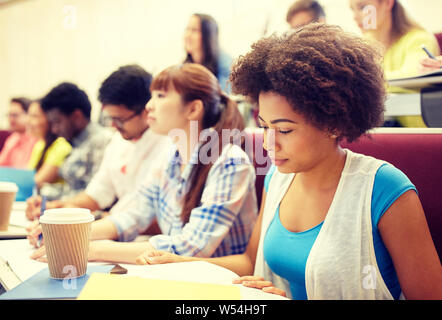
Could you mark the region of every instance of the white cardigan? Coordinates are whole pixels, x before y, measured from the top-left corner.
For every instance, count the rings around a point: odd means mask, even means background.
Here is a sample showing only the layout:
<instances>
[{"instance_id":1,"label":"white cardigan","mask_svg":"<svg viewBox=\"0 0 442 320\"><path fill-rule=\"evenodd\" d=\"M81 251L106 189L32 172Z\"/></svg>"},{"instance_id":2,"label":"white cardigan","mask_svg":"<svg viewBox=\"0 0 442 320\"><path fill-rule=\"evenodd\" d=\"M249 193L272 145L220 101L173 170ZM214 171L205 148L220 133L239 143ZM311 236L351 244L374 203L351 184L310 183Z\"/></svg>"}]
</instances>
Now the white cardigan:
<instances>
[{"instance_id":1,"label":"white cardigan","mask_svg":"<svg viewBox=\"0 0 442 320\"><path fill-rule=\"evenodd\" d=\"M347 157L335 195L320 231L309 254L306 265L305 280L308 299L393 299L380 273L376 260L372 236L371 213L371 201L374 179L378 168L386 162L374 158L352 152L346 149ZM254 274L273 282L275 286L286 291L290 297L290 287L288 281L278 276L272 272L264 260L263 251L263 242L268 228L284 195L296 174L283 174L276 169L270 181L266 198Z\"/></svg>"}]
</instances>

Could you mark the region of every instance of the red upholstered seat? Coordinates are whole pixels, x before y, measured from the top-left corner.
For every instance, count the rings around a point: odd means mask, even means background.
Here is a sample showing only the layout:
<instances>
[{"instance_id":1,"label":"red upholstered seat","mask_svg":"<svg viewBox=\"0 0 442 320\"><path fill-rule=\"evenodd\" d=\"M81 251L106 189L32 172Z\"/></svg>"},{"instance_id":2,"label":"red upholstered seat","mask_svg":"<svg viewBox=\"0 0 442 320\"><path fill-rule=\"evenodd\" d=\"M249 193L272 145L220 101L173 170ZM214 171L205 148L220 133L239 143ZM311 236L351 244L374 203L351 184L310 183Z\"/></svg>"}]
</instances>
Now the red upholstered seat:
<instances>
[{"instance_id":1,"label":"red upholstered seat","mask_svg":"<svg viewBox=\"0 0 442 320\"><path fill-rule=\"evenodd\" d=\"M5 142L5 141L7 138L11 133L10 131L4 130L0 130L0 151L1 151Z\"/></svg>"},{"instance_id":2,"label":"red upholstered seat","mask_svg":"<svg viewBox=\"0 0 442 320\"><path fill-rule=\"evenodd\" d=\"M400 129L378 129L371 134L371 138L363 137L353 143L341 142L342 146L356 152L372 156L387 161L403 171L417 188L425 213L431 234L440 258L442 254L442 129ZM263 139L263 134L261 130L249 130L245 140L253 144L253 155L248 152L254 162L255 168L261 173L266 172L270 166L270 161L262 147ZM256 176L256 190L259 202L261 199L262 189L265 176L261 174ZM268 162L257 163L256 158L262 158L259 154L264 154Z\"/></svg>"},{"instance_id":3,"label":"red upholstered seat","mask_svg":"<svg viewBox=\"0 0 442 320\"><path fill-rule=\"evenodd\" d=\"M441 55L442 53L442 33L439 33L435 34L435 36L438 42L440 50Z\"/></svg>"},{"instance_id":4,"label":"red upholstered seat","mask_svg":"<svg viewBox=\"0 0 442 320\"><path fill-rule=\"evenodd\" d=\"M262 194L264 183L265 176L271 165L271 161L267 154L266 150L263 147L263 129L247 129L245 137L245 150L255 167L256 175L255 185L258 203L259 206L261 203Z\"/></svg>"}]
</instances>

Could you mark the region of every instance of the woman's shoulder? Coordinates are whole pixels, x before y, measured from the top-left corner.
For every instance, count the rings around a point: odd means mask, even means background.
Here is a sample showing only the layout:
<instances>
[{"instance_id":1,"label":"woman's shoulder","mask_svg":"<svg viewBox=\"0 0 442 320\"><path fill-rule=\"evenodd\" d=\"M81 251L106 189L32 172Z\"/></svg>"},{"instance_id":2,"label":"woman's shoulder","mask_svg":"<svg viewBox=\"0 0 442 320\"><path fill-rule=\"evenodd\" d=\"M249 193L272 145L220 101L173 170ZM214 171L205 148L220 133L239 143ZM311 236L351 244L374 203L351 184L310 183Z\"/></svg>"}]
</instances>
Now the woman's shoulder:
<instances>
[{"instance_id":1,"label":"woman's shoulder","mask_svg":"<svg viewBox=\"0 0 442 320\"><path fill-rule=\"evenodd\" d=\"M51 145L50 147L51 149L64 150L69 150L69 152L72 148L72 147L66 139L62 137L58 137Z\"/></svg>"},{"instance_id":2,"label":"woman's shoulder","mask_svg":"<svg viewBox=\"0 0 442 320\"><path fill-rule=\"evenodd\" d=\"M430 32L424 29L419 28L416 28L412 29L405 34L404 37L412 38L417 37L423 37L434 38L434 35Z\"/></svg>"},{"instance_id":3,"label":"woman's shoulder","mask_svg":"<svg viewBox=\"0 0 442 320\"><path fill-rule=\"evenodd\" d=\"M377 171L375 177L375 187L378 186L384 189L384 188L390 190L396 187L400 188L404 186L414 186L411 181L405 173L393 165L389 163L384 163Z\"/></svg>"},{"instance_id":4,"label":"woman's shoulder","mask_svg":"<svg viewBox=\"0 0 442 320\"><path fill-rule=\"evenodd\" d=\"M6 139L4 145L4 147L9 147L14 146L19 143L21 139L22 139L24 135L17 132L12 132Z\"/></svg>"},{"instance_id":5,"label":"woman's shoulder","mask_svg":"<svg viewBox=\"0 0 442 320\"><path fill-rule=\"evenodd\" d=\"M372 196L372 223L376 228L380 219L392 204L404 193L409 190L413 190L417 192L417 189L405 173L391 164L386 163L377 170L374 181Z\"/></svg>"},{"instance_id":6,"label":"woman's shoulder","mask_svg":"<svg viewBox=\"0 0 442 320\"><path fill-rule=\"evenodd\" d=\"M400 38L399 43L404 45L409 44L414 44L418 42L419 46L419 47L423 44L427 45L425 46L437 46L437 41L434 35L425 29L415 28L409 31ZM431 48L428 49L434 49L433 47Z\"/></svg>"}]
</instances>

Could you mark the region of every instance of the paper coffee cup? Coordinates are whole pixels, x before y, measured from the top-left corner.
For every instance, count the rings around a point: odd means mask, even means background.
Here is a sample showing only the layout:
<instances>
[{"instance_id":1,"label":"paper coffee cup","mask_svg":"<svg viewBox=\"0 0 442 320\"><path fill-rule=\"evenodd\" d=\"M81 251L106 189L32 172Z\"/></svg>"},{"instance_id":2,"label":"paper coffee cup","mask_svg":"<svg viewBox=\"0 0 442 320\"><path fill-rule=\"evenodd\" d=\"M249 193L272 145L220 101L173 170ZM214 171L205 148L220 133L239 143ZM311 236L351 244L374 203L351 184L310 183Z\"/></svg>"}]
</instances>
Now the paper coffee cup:
<instances>
[{"instance_id":1,"label":"paper coffee cup","mask_svg":"<svg viewBox=\"0 0 442 320\"><path fill-rule=\"evenodd\" d=\"M39 219L42 229L49 269L51 278L58 279L68 279L80 277L86 274L87 268L89 245L91 224L94 220L94 216L91 214L89 209L75 208L60 208L45 210L43 215Z\"/></svg>"},{"instance_id":2,"label":"paper coffee cup","mask_svg":"<svg viewBox=\"0 0 442 320\"><path fill-rule=\"evenodd\" d=\"M0 182L0 231L7 231L9 224L10 216L15 198L16 194L18 191L18 187L15 183L9 182Z\"/></svg>"}]
</instances>

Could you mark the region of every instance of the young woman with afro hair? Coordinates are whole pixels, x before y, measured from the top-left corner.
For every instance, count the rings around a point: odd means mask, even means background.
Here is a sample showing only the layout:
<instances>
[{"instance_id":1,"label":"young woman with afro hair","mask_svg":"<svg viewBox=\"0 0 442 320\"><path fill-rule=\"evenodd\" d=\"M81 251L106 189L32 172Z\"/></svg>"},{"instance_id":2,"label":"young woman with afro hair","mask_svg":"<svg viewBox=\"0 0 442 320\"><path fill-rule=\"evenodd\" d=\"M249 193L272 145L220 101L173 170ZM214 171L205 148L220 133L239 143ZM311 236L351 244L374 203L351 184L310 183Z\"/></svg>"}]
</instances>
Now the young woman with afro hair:
<instances>
[{"instance_id":1,"label":"young woman with afro hair","mask_svg":"<svg viewBox=\"0 0 442 320\"><path fill-rule=\"evenodd\" d=\"M229 268L242 277L235 282L277 294L286 295L293 299L442 299L442 275L440 261L431 238L416 188L402 172L389 163L341 148L340 140L353 141L381 123L385 96L385 82L378 52L362 39L344 32L338 27L320 24L311 24L292 33L265 38L252 45L252 50L235 63L230 77L234 92L245 95L259 105L259 121L265 132L264 145L274 163L266 177L261 210L246 251L242 254L204 260ZM151 264L202 259L181 257L162 252L152 252L138 257L139 264Z\"/></svg>"}]
</instances>

